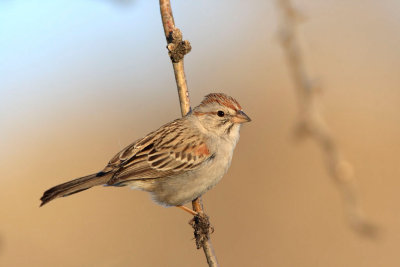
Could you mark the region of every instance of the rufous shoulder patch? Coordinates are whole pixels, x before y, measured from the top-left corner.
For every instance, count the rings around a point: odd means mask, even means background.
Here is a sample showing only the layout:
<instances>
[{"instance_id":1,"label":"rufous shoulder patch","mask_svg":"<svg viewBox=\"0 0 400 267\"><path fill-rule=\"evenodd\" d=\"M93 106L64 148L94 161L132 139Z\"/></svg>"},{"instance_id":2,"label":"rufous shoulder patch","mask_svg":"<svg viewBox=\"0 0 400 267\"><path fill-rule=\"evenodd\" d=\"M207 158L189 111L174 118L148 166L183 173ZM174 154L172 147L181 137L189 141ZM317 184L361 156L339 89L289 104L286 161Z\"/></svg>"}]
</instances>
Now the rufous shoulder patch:
<instances>
[{"instance_id":1,"label":"rufous shoulder patch","mask_svg":"<svg viewBox=\"0 0 400 267\"><path fill-rule=\"evenodd\" d=\"M210 152L206 144L204 143L203 143L197 147L193 152L194 152L194 155L199 156L207 156L211 153Z\"/></svg>"}]
</instances>

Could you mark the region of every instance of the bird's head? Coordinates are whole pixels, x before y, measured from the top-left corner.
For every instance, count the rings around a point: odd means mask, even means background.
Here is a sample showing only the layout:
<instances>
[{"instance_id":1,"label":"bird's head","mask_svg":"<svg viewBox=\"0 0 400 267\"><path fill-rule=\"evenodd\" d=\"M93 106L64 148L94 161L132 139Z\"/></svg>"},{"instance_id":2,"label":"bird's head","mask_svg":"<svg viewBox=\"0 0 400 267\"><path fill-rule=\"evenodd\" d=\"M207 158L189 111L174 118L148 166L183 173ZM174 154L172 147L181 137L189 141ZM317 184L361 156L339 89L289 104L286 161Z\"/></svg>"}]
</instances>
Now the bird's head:
<instances>
[{"instance_id":1,"label":"bird's head","mask_svg":"<svg viewBox=\"0 0 400 267\"><path fill-rule=\"evenodd\" d=\"M204 100L198 106L193 109L193 115L197 117L204 128L211 132L220 136L228 136L237 132L238 132L241 124L252 121L243 111L242 108L238 102L234 98L222 93L212 93L205 96Z\"/></svg>"}]
</instances>

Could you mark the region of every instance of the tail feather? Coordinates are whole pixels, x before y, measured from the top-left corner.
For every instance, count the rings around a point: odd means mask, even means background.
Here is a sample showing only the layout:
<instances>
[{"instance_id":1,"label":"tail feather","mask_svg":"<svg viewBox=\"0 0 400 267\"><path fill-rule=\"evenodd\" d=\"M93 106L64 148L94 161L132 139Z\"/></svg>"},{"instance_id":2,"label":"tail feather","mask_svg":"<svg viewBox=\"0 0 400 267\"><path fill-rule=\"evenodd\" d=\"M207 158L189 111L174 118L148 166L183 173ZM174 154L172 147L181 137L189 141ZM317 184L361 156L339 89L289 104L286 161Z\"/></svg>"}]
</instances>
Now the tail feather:
<instances>
[{"instance_id":1,"label":"tail feather","mask_svg":"<svg viewBox=\"0 0 400 267\"><path fill-rule=\"evenodd\" d=\"M79 178L73 180L53 187L44 192L44 193L40 200L42 201L41 206L56 198L68 196L88 189L94 186L105 184L109 178L107 175L98 176L98 174L93 174Z\"/></svg>"}]
</instances>

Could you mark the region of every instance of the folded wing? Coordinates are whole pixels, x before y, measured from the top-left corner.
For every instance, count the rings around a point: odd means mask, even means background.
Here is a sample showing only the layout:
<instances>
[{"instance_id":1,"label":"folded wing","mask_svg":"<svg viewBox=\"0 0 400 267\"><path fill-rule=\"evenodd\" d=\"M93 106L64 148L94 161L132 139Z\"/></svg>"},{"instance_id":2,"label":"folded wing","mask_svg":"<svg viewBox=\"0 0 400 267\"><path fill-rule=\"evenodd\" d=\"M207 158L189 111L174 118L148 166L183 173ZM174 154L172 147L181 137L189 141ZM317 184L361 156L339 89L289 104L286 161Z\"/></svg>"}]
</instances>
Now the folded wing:
<instances>
[{"instance_id":1,"label":"folded wing","mask_svg":"<svg viewBox=\"0 0 400 267\"><path fill-rule=\"evenodd\" d=\"M109 185L122 185L127 182L134 180L139 180L156 179L166 177L198 168L201 164L212 156L201 134L193 132L193 128L189 129L189 122L183 119L179 119L163 126L156 131L151 133L142 139L138 140L120 152L112 158L102 173L113 173L112 178L106 183Z\"/></svg>"}]
</instances>

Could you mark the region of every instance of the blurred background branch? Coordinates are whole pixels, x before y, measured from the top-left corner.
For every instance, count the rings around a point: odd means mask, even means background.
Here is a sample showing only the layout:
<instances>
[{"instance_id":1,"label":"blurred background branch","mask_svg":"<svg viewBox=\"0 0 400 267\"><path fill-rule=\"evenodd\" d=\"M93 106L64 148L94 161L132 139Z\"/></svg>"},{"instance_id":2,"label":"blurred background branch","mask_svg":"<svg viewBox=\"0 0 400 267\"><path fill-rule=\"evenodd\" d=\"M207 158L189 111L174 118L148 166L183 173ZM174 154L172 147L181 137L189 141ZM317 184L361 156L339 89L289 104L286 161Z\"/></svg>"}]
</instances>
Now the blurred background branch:
<instances>
[{"instance_id":1,"label":"blurred background branch","mask_svg":"<svg viewBox=\"0 0 400 267\"><path fill-rule=\"evenodd\" d=\"M343 200L344 207L349 224L355 231L365 236L374 237L377 232L377 227L366 219L363 213L357 191L353 169L352 165L344 159L334 138L326 123L326 122L318 107L317 98L318 94L321 90L318 83L308 74L297 34L297 27L300 21L304 20L304 16L294 8L290 0L278 0L277 3L281 14L280 33L279 31L281 44L287 59L289 69L297 94L299 112L297 124L295 128L295 136L298 138L310 137L315 141L322 151L328 174L337 185Z\"/></svg>"}]
</instances>

